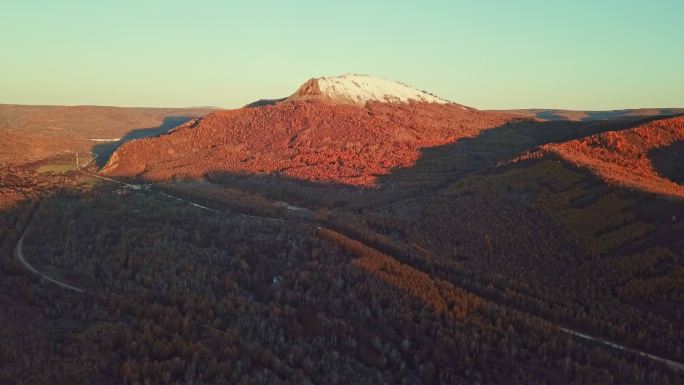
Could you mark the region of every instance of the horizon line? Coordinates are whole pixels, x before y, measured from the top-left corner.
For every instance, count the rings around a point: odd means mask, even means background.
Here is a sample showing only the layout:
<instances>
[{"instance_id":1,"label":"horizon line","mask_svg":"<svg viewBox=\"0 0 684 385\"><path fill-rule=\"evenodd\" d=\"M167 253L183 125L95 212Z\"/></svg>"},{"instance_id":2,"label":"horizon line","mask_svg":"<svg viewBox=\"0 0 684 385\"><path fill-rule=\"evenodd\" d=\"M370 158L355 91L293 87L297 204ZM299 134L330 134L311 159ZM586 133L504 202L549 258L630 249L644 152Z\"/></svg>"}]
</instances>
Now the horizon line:
<instances>
[{"instance_id":1,"label":"horizon line","mask_svg":"<svg viewBox=\"0 0 684 385\"><path fill-rule=\"evenodd\" d=\"M72 104L40 104L12 103L0 102L0 106L14 106L37 107L91 107L114 108L141 109L170 109L187 110L191 109L208 110L235 110L245 108L249 103L239 107L203 106L175 106L177 107L163 106L135 105L119 105L97 104L80 103ZM586 112L602 112L617 111L640 110L654 109L665 110L684 110L684 106L680 107L668 106L657 106L637 107L598 109L588 109L565 107L525 107L503 108L479 108L467 105L465 106L482 111L565 111ZM257 100L269 100L272 98L263 98ZM461 103L450 102L450 104L459 104Z\"/></svg>"}]
</instances>

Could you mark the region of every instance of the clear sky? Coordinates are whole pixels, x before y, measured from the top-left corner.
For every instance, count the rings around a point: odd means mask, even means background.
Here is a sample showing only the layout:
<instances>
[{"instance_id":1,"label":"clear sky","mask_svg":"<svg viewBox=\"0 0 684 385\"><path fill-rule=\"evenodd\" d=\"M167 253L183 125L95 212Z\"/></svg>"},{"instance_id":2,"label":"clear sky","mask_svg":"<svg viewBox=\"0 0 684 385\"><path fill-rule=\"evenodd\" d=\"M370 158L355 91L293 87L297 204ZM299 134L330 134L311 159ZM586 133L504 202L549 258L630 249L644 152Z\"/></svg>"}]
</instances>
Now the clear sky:
<instances>
[{"instance_id":1,"label":"clear sky","mask_svg":"<svg viewBox=\"0 0 684 385\"><path fill-rule=\"evenodd\" d=\"M136 106L203 106L238 107L257 99L287 96L308 78L346 73L369 74L403 82L454 101L479 108L533 108L606 109L648 107L684 107L684 0L550 0L346 1L144 1L1 0L0 11L0 103L43 104L86 104Z\"/></svg>"}]
</instances>

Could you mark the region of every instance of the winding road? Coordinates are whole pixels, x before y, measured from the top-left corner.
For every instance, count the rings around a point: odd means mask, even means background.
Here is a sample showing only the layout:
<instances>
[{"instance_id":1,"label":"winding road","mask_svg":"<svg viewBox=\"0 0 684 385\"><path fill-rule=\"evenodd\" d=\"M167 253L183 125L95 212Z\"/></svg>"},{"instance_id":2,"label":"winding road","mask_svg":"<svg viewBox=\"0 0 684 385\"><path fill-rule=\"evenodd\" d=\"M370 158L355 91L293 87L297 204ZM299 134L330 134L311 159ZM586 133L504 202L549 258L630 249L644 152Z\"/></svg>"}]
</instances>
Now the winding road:
<instances>
[{"instance_id":1,"label":"winding road","mask_svg":"<svg viewBox=\"0 0 684 385\"><path fill-rule=\"evenodd\" d=\"M612 342L570 329L556 325L553 325L560 331L572 335L579 338L595 342L603 345L612 348L631 353L644 357L656 362L662 363L675 370L684 370L684 364L648 353Z\"/></svg>"},{"instance_id":2,"label":"winding road","mask_svg":"<svg viewBox=\"0 0 684 385\"><path fill-rule=\"evenodd\" d=\"M23 252L23 244L26 232L30 224L30 219L29 222L25 225L22 233L13 251L13 253L18 262L27 270L37 275L43 280L54 284L65 289L79 293L87 293L87 291L81 288L69 284L47 275L38 270L27 261ZM98 154L92 154L93 157L89 161L78 167L77 171L83 172L82 170L96 160Z\"/></svg>"},{"instance_id":3,"label":"winding road","mask_svg":"<svg viewBox=\"0 0 684 385\"><path fill-rule=\"evenodd\" d=\"M24 235L22 235L19 240L14 250L14 254L18 261L28 270L39 276L44 280L52 283L65 289L73 291L80 293L86 293L85 290L68 284L51 277L39 271L26 261L23 252L23 247Z\"/></svg>"},{"instance_id":4,"label":"winding road","mask_svg":"<svg viewBox=\"0 0 684 385\"><path fill-rule=\"evenodd\" d=\"M658 363L663 364L672 369L678 371L684 371L684 364L679 362L658 356L597 337L575 330L568 328L530 313L514 308L507 304L488 299L501 307L510 308L522 312L532 317L542 320L552 326L558 331L584 340L593 342L604 346L610 348L637 355ZM26 261L23 252L23 245L24 235L23 233L14 250L15 255L20 263L29 271L42 277L45 281L50 282L65 289L81 293L87 293L86 290L68 284L48 276L35 268ZM114 183L126 186L134 190L143 190L145 186L128 183L89 172L83 170L90 162L80 167L78 171L89 176ZM238 214L244 217L264 220L275 221L280 223L289 222L296 223L318 229L323 228L319 225L313 224L308 222L262 216L258 216L243 214ZM220 213L224 211L208 207L201 204L160 191L156 191L161 195L187 204L209 212ZM301 210L302 208L288 204L288 210ZM374 248L362 241L349 236L344 235L359 242L370 248ZM95 156L91 162L95 160Z\"/></svg>"}]
</instances>

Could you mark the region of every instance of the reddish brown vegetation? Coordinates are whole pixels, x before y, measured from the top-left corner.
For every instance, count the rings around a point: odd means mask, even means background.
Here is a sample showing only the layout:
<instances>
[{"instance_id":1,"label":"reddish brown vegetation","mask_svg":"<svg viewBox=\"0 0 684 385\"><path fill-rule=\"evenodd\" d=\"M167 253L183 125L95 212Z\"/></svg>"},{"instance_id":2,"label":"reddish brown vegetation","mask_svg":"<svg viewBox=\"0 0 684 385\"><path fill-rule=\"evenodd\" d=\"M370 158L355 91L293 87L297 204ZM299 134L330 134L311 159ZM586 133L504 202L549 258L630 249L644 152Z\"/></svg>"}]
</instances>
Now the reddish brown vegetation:
<instances>
[{"instance_id":1,"label":"reddish brown vegetation","mask_svg":"<svg viewBox=\"0 0 684 385\"><path fill-rule=\"evenodd\" d=\"M546 153L554 154L575 165L588 169L610 183L655 193L673 196L684 197L684 186L671 181L659 175L648 156L652 150L668 146L677 141L684 140L684 116L659 120L643 124L629 130L605 132L582 139L558 144L550 144L543 146L542 150Z\"/></svg>"},{"instance_id":2,"label":"reddish brown vegetation","mask_svg":"<svg viewBox=\"0 0 684 385\"><path fill-rule=\"evenodd\" d=\"M0 383L269 383L392 383L459 384L682 383L682 374L643 357L576 338L553 325L565 326L680 362L684 361L682 318L684 270L683 203L607 186L599 179L548 158L491 171L488 167L541 144L622 128L611 120L606 126L524 121L434 151L424 150L420 162L397 179L415 184L416 190L386 188L361 191L333 186L224 175L201 181L162 183L138 190L93 181L80 172L38 174L33 170L39 163L2 168L0 175L0 301L5 311L0 323ZM308 100L216 113L198 122L183 125L165 137L131 142L110 163L109 172L125 171L151 178L199 176L212 172L278 172L295 178L369 185L377 174L414 163L420 147L456 141L510 121L510 117L447 106L416 104L372 104L363 108ZM653 149L681 142L682 117L539 148L527 157L569 154L584 168L591 164L629 169L645 166ZM25 233L23 248L29 261L41 271L89 290L93 297L72 293L38 279L12 256L12 250ZM283 201L308 207L305 213L289 208ZM672 152L662 152L662 162L672 162ZM187 200L222 211L203 210Z\"/></svg>"},{"instance_id":3,"label":"reddish brown vegetation","mask_svg":"<svg viewBox=\"0 0 684 385\"><path fill-rule=\"evenodd\" d=\"M134 130L145 128L155 128L166 123L165 120L169 118L192 117L205 115L209 110L199 109L126 108L91 106L46 106L0 105L0 164L22 164L47 158L59 154L78 152L84 153L92 151L99 142L91 139L112 139L122 137Z\"/></svg>"},{"instance_id":4,"label":"reddish brown vegetation","mask_svg":"<svg viewBox=\"0 0 684 385\"><path fill-rule=\"evenodd\" d=\"M536 316L681 361L681 316L676 314L678 303L667 303L672 319L636 307L663 301L681 301L681 270L667 265L682 259L681 242L668 246L668 250L611 254L628 243L650 241L621 230L640 223L623 195L594 196L599 179L547 160L498 172L463 177L447 187L400 202L378 197L384 190L352 192L359 211L317 205L316 223L290 219L282 221L207 211L157 193L158 188L210 207L274 216L276 203L262 197L282 193L277 186L251 193L206 183L157 184L150 190L130 190L106 183L66 190L26 209L5 211L0 218L0 240L4 246L0 268L0 300L7 312L0 322L0 383L202 383L391 383L460 384L681 383L681 374L628 353L574 339ZM24 245L26 257L41 270L96 293L94 297L81 296L40 281L11 258L11 250L31 217ZM655 200L668 215L681 203ZM336 188L314 186L334 197ZM313 232L311 224L337 229ZM567 225L567 232L559 226L558 219ZM600 246L594 259L592 247Z\"/></svg>"},{"instance_id":5,"label":"reddish brown vegetation","mask_svg":"<svg viewBox=\"0 0 684 385\"><path fill-rule=\"evenodd\" d=\"M511 115L487 113L464 108L458 105L369 103L364 107L327 103L320 101L292 101L270 106L216 112L201 120L196 126L179 129L163 137L132 142L120 148L103 171L110 176L141 176L155 181L179 177L201 177L209 173L269 172L304 180L370 186L375 184L377 175L388 174L393 168L413 166L419 156L419 148L449 143L465 137L472 137L489 128L500 126L512 120Z\"/></svg>"},{"instance_id":6,"label":"reddish brown vegetation","mask_svg":"<svg viewBox=\"0 0 684 385\"><path fill-rule=\"evenodd\" d=\"M482 299L463 290L444 280L432 278L427 274L416 269L374 249L358 241L349 238L344 235L329 229L322 229L318 232L322 237L336 243L343 249L359 257L353 261L354 264L371 273L383 281L408 293L413 297L418 299L427 304L438 314L447 314L455 319L464 320L473 309L479 308L485 303Z\"/></svg>"}]
</instances>

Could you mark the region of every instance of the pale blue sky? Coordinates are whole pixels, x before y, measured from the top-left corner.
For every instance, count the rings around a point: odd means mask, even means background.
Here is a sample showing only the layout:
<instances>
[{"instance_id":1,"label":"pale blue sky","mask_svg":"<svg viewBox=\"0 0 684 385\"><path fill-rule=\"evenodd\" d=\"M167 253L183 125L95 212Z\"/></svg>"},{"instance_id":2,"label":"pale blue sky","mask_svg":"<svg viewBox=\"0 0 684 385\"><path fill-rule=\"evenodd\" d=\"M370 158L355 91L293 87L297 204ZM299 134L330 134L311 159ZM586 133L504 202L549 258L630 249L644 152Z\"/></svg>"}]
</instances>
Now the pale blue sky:
<instances>
[{"instance_id":1,"label":"pale blue sky","mask_svg":"<svg viewBox=\"0 0 684 385\"><path fill-rule=\"evenodd\" d=\"M47 104L88 104L134 106L200 106L238 107L256 99L281 97L289 94L310 77L356 73L370 74L404 82L454 101L479 108L533 108L607 109L645 107L684 107L684 1L680 0L472 1L320 1L119 1L1 0L0 5L0 103Z\"/></svg>"}]
</instances>

